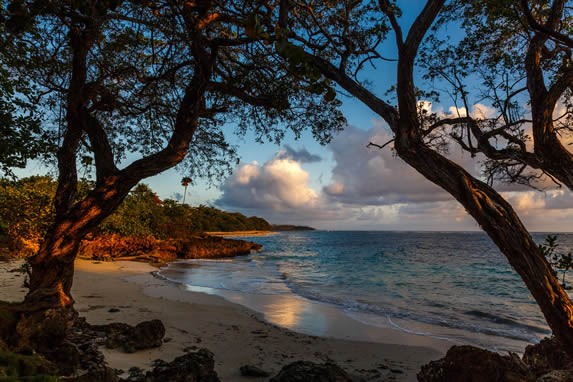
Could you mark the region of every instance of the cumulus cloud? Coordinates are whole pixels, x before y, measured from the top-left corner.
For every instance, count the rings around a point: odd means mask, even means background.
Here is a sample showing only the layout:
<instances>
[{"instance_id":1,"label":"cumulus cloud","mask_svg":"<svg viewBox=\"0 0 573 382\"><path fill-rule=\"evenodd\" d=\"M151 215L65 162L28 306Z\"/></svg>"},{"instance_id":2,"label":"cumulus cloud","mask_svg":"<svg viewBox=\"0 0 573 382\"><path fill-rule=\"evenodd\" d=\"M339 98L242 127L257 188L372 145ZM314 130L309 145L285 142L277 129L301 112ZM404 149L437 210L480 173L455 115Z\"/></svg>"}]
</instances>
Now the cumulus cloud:
<instances>
[{"instance_id":1,"label":"cumulus cloud","mask_svg":"<svg viewBox=\"0 0 573 382\"><path fill-rule=\"evenodd\" d=\"M451 200L451 196L426 179L410 166L394 155L390 145L383 149L365 147L370 141L381 145L391 140L391 136L380 122L370 129L365 130L350 126L337 136L328 147L332 152L335 163L332 173L332 180L323 190L332 200L350 204L365 205L387 205L399 203L419 203ZM477 164L470 157L459 152L458 161L475 173Z\"/></svg>"},{"instance_id":2,"label":"cumulus cloud","mask_svg":"<svg viewBox=\"0 0 573 382\"><path fill-rule=\"evenodd\" d=\"M283 150L282 150L277 153L277 159L290 159L297 162L304 164L305 163L314 163L322 161L322 159L319 155L313 154L304 148L298 150L294 149L288 145L285 145Z\"/></svg>"},{"instance_id":3,"label":"cumulus cloud","mask_svg":"<svg viewBox=\"0 0 573 382\"><path fill-rule=\"evenodd\" d=\"M318 197L317 192L308 186L309 175L302 168L299 162L286 158L276 157L262 166L256 162L240 166L224 184L222 188L223 194L217 203L223 205L229 205L241 208L260 208L281 211L303 207L310 207L317 203Z\"/></svg>"}]
</instances>

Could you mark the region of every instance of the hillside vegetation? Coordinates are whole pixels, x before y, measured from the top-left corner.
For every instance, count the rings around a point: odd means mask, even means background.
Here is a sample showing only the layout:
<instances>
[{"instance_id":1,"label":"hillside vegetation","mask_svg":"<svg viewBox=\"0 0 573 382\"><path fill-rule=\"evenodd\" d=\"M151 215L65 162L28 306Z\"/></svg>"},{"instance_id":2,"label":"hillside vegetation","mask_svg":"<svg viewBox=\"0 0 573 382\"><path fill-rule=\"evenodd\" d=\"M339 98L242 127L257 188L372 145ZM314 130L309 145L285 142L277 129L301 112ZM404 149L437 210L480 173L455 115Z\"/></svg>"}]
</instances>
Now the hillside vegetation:
<instances>
[{"instance_id":1,"label":"hillside vegetation","mask_svg":"<svg viewBox=\"0 0 573 382\"><path fill-rule=\"evenodd\" d=\"M94 236L159 240L186 239L204 232L216 231L220 232L241 231L268 231L273 226L260 217L248 217L240 213L227 212L211 207L202 205L194 207L170 199L162 200L145 184L140 184L129 194L117 211L104 221ZM0 241L14 253L28 255L37 251L40 240L44 235L54 216L52 202L57 184L50 177L34 176L15 181L4 179L0 180ZM79 190L79 198L89 187L86 181Z\"/></svg>"}]
</instances>

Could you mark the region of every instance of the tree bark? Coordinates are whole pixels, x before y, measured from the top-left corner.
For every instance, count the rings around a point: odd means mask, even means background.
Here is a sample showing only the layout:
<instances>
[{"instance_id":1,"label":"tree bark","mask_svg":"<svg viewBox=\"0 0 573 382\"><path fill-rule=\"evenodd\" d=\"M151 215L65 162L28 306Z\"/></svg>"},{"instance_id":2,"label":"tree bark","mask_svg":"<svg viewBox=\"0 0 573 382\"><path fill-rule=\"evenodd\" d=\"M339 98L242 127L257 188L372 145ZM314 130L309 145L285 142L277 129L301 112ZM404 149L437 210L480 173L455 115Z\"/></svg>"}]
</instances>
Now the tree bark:
<instances>
[{"instance_id":1,"label":"tree bark","mask_svg":"<svg viewBox=\"0 0 573 382\"><path fill-rule=\"evenodd\" d=\"M486 184L474 178L461 167L422 144L413 142L408 139L397 139L395 148L399 156L425 177L448 192L459 201L499 248L522 279L539 306L550 328L571 355L573 352L573 305L569 297L562 287L543 254L508 202L493 189Z\"/></svg>"}]
</instances>

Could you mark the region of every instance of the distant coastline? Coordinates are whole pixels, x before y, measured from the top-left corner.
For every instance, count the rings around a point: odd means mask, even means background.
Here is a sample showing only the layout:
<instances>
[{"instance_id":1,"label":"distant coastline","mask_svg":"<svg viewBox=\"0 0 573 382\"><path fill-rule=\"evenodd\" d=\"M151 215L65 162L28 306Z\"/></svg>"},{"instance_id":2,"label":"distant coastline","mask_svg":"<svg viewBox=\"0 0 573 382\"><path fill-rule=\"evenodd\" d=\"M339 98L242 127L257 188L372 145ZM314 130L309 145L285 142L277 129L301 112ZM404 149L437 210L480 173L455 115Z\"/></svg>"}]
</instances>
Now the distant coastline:
<instances>
[{"instance_id":1,"label":"distant coastline","mask_svg":"<svg viewBox=\"0 0 573 382\"><path fill-rule=\"evenodd\" d=\"M223 237L236 237L267 236L272 235L278 233L274 231L256 231L230 231L206 232L204 233L210 236Z\"/></svg>"},{"instance_id":2,"label":"distant coastline","mask_svg":"<svg viewBox=\"0 0 573 382\"><path fill-rule=\"evenodd\" d=\"M316 229L308 226L300 226L294 225L282 224L280 225L272 225L271 228L274 231L313 231Z\"/></svg>"},{"instance_id":3,"label":"distant coastline","mask_svg":"<svg viewBox=\"0 0 573 382\"><path fill-rule=\"evenodd\" d=\"M313 231L316 229L308 226L304 226L290 225L284 224L282 225L272 225L270 230L258 230L236 231L224 231L206 232L204 233L211 236L224 237L242 237L267 236L277 234L278 232L299 231Z\"/></svg>"}]
</instances>

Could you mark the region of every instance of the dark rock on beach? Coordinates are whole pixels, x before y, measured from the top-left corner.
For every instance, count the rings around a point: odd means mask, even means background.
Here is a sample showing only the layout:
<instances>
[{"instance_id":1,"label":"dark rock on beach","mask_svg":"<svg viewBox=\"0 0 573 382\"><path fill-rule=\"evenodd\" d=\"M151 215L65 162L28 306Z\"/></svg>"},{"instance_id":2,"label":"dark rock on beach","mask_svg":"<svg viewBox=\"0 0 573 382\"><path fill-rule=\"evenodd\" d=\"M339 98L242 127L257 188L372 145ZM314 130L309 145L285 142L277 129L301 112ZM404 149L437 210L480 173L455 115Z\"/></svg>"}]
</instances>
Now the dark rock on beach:
<instances>
[{"instance_id":1,"label":"dark rock on beach","mask_svg":"<svg viewBox=\"0 0 573 382\"><path fill-rule=\"evenodd\" d=\"M558 370L573 369L573 360L564 350L555 337L550 338L544 338L539 344L527 346L523 357L523 361L528 364L532 371L538 376L553 370Z\"/></svg>"},{"instance_id":2,"label":"dark rock on beach","mask_svg":"<svg viewBox=\"0 0 573 382\"><path fill-rule=\"evenodd\" d=\"M201 349L195 353L188 353L176 358L171 363L163 362L157 362L153 370L149 371L144 375L137 377L128 379L127 382L221 382L214 370L214 362L213 353L205 349Z\"/></svg>"},{"instance_id":3,"label":"dark rock on beach","mask_svg":"<svg viewBox=\"0 0 573 382\"><path fill-rule=\"evenodd\" d=\"M132 353L138 350L148 349L161 346L163 338L165 334L165 328L163 324L160 320L152 320L139 323L135 327L124 323L113 323L106 325L96 325L92 326L92 330L104 332L106 337L105 342L106 347L111 349L120 348L127 353Z\"/></svg>"},{"instance_id":4,"label":"dark rock on beach","mask_svg":"<svg viewBox=\"0 0 573 382\"><path fill-rule=\"evenodd\" d=\"M522 360L515 354L503 355L470 346L454 346L449 350L444 358L425 365L417 375L420 382L446 382L453 381L488 382L573 382L573 360L563 349L559 342L554 338L545 338L539 344L527 346Z\"/></svg>"},{"instance_id":5,"label":"dark rock on beach","mask_svg":"<svg viewBox=\"0 0 573 382\"><path fill-rule=\"evenodd\" d=\"M252 365L244 365L240 367L240 372L242 376L253 377L266 377L270 376L270 374L264 370L256 366Z\"/></svg>"},{"instance_id":6,"label":"dark rock on beach","mask_svg":"<svg viewBox=\"0 0 573 382\"><path fill-rule=\"evenodd\" d=\"M329 362L322 364L318 364L306 361L298 361L283 367L277 375L269 380L269 382L352 382L353 380L345 371L335 364Z\"/></svg>"},{"instance_id":7,"label":"dark rock on beach","mask_svg":"<svg viewBox=\"0 0 573 382\"><path fill-rule=\"evenodd\" d=\"M419 382L442 382L453 381L476 382L520 382L535 381L534 375L530 371L527 366L517 355L513 354L505 356L486 350L470 346L454 346L448 350L445 357L439 360L430 362L429 364L423 366L417 376Z\"/></svg>"}]
</instances>

